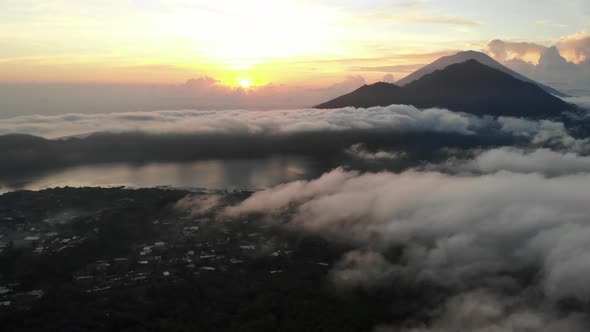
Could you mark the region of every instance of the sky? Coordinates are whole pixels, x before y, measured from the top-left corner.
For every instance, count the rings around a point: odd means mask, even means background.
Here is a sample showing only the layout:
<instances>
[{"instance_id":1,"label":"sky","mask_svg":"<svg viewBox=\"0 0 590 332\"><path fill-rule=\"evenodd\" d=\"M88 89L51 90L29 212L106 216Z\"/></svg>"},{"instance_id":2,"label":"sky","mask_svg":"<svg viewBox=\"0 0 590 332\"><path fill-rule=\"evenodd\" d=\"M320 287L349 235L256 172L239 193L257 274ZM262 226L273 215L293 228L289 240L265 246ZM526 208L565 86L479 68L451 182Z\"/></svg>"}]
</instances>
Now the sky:
<instances>
[{"instance_id":1,"label":"sky","mask_svg":"<svg viewBox=\"0 0 590 332\"><path fill-rule=\"evenodd\" d=\"M353 73L361 74L371 80L380 78L385 74L366 69L379 66L400 66L390 71L398 79L414 66L432 61L442 54L461 49L482 49L491 40L529 41L548 46L565 36L586 32L590 24L590 4L583 0L557 1L550 0L472 1L463 0L349 1L322 0L310 1L285 0L281 1L253 0L249 1L127 0L81 1L77 0L0 0L0 81L7 82L179 83L194 77L209 76L233 86L264 85L270 83L293 84L334 82Z\"/></svg>"},{"instance_id":2,"label":"sky","mask_svg":"<svg viewBox=\"0 0 590 332\"><path fill-rule=\"evenodd\" d=\"M381 81L394 82L442 56L469 49L487 52L510 67L532 78L570 92L582 85L583 94L590 95L590 3L586 0L508 0L486 1L451 0L374 0L370 1L334 0L245 0L202 1L198 0L112 0L92 1L70 0L0 0L0 117L34 114L44 114L140 111L187 108L243 109L295 108L308 107L351 91L366 83ZM569 66L557 74L554 65L538 67L542 52L555 44ZM576 68L585 61L585 70Z\"/></svg>"},{"instance_id":3,"label":"sky","mask_svg":"<svg viewBox=\"0 0 590 332\"><path fill-rule=\"evenodd\" d=\"M291 155L300 156L327 168L338 167L313 180L295 181L255 192L246 200L222 211L224 218L252 214L276 217L287 228L345 242L350 249L330 270L330 281L337 286L366 288L378 295L383 283L394 286L394 294L411 294L420 310L414 317L429 317L429 323L414 319L406 321L406 332L476 331L589 331L590 217L588 188L590 184L590 118L569 113L560 120L478 116L438 108L422 109L407 105L327 110L308 108L377 80L392 82L441 57L462 50L479 50L524 75L572 94L568 100L589 108L590 97L590 0L308 0L207 0L99 0L0 0L0 134L28 134L56 140L50 141L19 135L0 136L0 180L21 185L60 168L100 163L129 162L136 165L154 161L225 160ZM430 302L413 289L437 293ZM250 173L239 165L236 177L247 178ZM399 331L398 326L384 327L374 331ZM68 136L89 137L81 140L67 140ZM413 287L409 293L401 291L407 284ZM193 170L180 167L185 176Z\"/></svg>"}]
</instances>

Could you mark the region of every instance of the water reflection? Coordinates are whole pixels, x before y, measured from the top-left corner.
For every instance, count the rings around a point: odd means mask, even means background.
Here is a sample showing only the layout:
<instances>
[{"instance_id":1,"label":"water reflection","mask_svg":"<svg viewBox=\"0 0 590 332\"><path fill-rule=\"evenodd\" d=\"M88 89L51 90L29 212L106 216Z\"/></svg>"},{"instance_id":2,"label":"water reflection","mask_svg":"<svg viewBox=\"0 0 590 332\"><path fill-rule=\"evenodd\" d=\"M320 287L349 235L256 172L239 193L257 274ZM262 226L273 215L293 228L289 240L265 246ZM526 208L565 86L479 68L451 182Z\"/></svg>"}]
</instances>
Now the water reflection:
<instances>
[{"instance_id":1,"label":"water reflection","mask_svg":"<svg viewBox=\"0 0 590 332\"><path fill-rule=\"evenodd\" d=\"M310 161L300 158L277 157L265 159L239 160L223 160L201 161L186 163L153 163L140 165L120 164L95 165L71 168L32 177L13 178L0 184L0 191L4 192L18 189L37 190L47 188L65 186L77 187L84 186L117 186L144 187L167 186L181 188L238 189L246 189L251 190L264 188L299 179L309 179L321 174L321 170L315 168Z\"/></svg>"}]
</instances>

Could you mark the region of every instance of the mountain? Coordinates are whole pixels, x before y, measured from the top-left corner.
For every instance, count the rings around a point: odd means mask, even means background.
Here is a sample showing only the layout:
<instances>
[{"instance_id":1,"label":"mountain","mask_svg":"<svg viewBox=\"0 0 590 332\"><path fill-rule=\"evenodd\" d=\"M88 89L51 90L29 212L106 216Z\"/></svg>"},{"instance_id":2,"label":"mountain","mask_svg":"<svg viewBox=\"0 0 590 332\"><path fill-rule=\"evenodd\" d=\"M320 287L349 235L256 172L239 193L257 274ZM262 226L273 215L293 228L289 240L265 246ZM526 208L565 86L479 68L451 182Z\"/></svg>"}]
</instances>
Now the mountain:
<instances>
[{"instance_id":1,"label":"mountain","mask_svg":"<svg viewBox=\"0 0 590 332\"><path fill-rule=\"evenodd\" d=\"M471 51L465 51L452 55L443 57L430 64L425 66L404 78L396 82L396 85L403 86L437 70L443 69L450 65L464 62L470 60L475 60L487 66L501 71L509 75L522 81L533 83L547 92L560 97L568 97L568 95L550 87L544 85L528 78L506 67L486 54L481 52Z\"/></svg>"},{"instance_id":2,"label":"mountain","mask_svg":"<svg viewBox=\"0 0 590 332\"><path fill-rule=\"evenodd\" d=\"M66 141L72 139L84 139L96 134L99 134L96 132L90 132L86 133L72 135L62 136L60 137L54 138L51 140L58 141Z\"/></svg>"},{"instance_id":3,"label":"mountain","mask_svg":"<svg viewBox=\"0 0 590 332\"><path fill-rule=\"evenodd\" d=\"M559 98L545 91L535 84L520 80L504 72L485 65L472 59L464 62L450 65L441 70L437 70L401 87L396 85L381 82L370 85L366 85L348 94L316 106L316 108L330 109L350 106L357 107L387 106L393 104L407 104L422 108L439 107L478 115L509 116L536 118L555 116L573 107Z\"/></svg>"},{"instance_id":4,"label":"mountain","mask_svg":"<svg viewBox=\"0 0 590 332\"><path fill-rule=\"evenodd\" d=\"M404 89L394 84L382 82L378 82L370 85L365 85L356 90L351 93L338 97L326 103L316 106L316 108L322 108L326 109L333 108L337 108L349 106L361 107L365 108L375 106L386 106L391 104L382 104L376 105L376 101L383 101L396 100L403 97L403 91Z\"/></svg>"}]
</instances>

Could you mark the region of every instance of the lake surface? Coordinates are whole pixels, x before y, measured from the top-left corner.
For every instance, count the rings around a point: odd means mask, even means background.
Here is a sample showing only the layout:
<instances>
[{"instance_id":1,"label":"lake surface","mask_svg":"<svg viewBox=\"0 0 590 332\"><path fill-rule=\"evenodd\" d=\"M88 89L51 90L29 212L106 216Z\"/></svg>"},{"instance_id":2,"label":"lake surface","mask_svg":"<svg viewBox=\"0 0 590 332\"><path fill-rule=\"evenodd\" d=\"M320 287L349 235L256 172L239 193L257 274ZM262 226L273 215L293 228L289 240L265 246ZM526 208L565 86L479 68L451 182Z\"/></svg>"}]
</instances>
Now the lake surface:
<instances>
[{"instance_id":1,"label":"lake surface","mask_svg":"<svg viewBox=\"0 0 590 332\"><path fill-rule=\"evenodd\" d=\"M0 182L0 192L4 192L18 189L37 190L54 187L110 186L145 187L167 186L179 188L236 189L254 190L265 188L296 180L316 178L323 171L308 161L301 158L277 157L276 158L243 160L222 160L200 161L185 163L172 162L168 163L152 163L139 165L125 164L109 164L75 167L38 175L19 178L12 178L8 181Z\"/></svg>"}]
</instances>

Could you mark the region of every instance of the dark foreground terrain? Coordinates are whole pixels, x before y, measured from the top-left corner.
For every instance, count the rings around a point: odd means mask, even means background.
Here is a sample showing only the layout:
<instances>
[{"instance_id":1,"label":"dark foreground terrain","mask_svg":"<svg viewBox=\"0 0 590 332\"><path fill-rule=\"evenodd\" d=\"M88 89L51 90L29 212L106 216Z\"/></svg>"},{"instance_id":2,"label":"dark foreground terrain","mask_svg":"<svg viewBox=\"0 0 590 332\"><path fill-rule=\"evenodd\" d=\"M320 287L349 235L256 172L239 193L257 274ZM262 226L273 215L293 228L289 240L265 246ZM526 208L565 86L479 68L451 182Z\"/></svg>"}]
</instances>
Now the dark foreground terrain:
<instances>
[{"instance_id":1,"label":"dark foreground terrain","mask_svg":"<svg viewBox=\"0 0 590 332\"><path fill-rule=\"evenodd\" d=\"M62 188L35 192L23 191L0 195L0 320L3 331L366 331L378 325L423 318L414 316L438 298L426 290L395 283L376 292L360 288L342 291L329 282L330 268L347 249L346 245L327 242L319 238L290 231L281 226L281 220L265 221L254 218L223 219L215 218L216 210L195 214L176 203L185 196L215 195L223 201L217 210L248 197L248 192L224 192L210 193L163 189L83 188Z\"/></svg>"}]
</instances>

